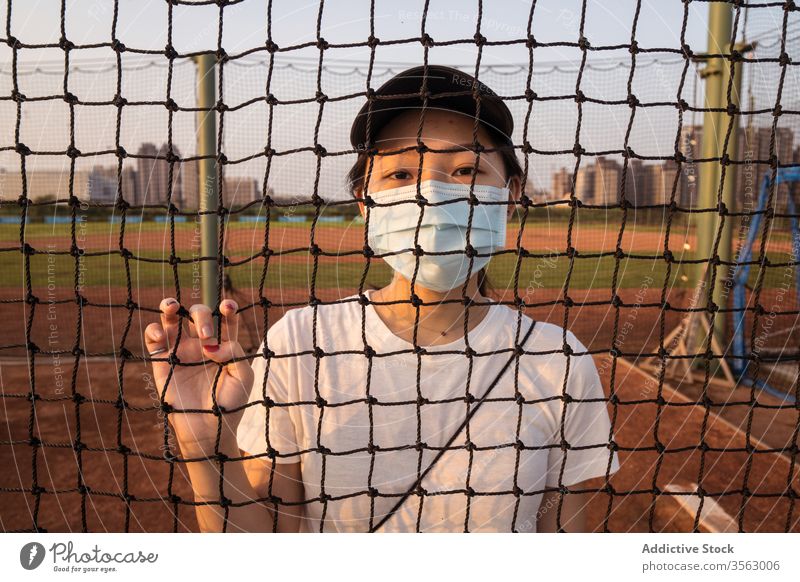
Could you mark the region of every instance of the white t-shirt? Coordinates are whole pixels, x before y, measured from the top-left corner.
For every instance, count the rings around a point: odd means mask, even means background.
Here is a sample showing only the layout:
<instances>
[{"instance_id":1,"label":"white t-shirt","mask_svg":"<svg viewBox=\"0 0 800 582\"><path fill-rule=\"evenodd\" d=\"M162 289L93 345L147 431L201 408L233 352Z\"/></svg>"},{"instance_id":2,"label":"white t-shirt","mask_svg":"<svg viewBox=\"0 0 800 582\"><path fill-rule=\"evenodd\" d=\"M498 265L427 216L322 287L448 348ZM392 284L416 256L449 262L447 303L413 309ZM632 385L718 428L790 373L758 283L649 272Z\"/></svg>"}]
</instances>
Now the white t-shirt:
<instances>
[{"instance_id":1,"label":"white t-shirt","mask_svg":"<svg viewBox=\"0 0 800 582\"><path fill-rule=\"evenodd\" d=\"M268 370L263 356L254 357L255 382L249 402L260 402L246 409L237 433L240 448L251 455L266 453L266 416L269 409L269 439L278 463L300 463L306 502L301 532L364 532L381 519L427 467L467 416L467 377L470 391L478 400L511 356L516 337L520 342L531 325L531 318L497 302L469 334L469 344L474 352L471 374L464 338L427 348L428 355L413 354L413 345L393 334L370 304L362 306L355 294L336 304L290 310L267 331L267 346L275 353ZM512 532L512 519L517 532L534 531L542 494L514 496L515 474L517 491L531 492L550 487L566 486L619 469L618 452L608 449L611 425L605 401L565 403L561 396L569 359L567 393L574 399L605 399L597 370L590 355L563 355L563 328L539 321L523 349L548 354L520 356L518 389L526 402L515 401L515 366L513 362L469 422L469 435L474 447L468 483L470 452L466 447L467 426L422 481L425 496L411 495L379 531L416 531L421 499L422 507L419 531L464 532L469 501L468 531ZM587 350L570 331L565 335L574 353ZM564 418L564 438L572 447L565 452L560 448L562 414ZM370 376L364 340L375 352ZM268 398L290 406L264 406L264 377ZM420 361L420 393L429 403L417 404L418 357ZM369 487L394 497L371 496ZM422 460L415 446L418 440L432 448L421 448ZM325 355L315 357L314 334L317 346ZM370 433L377 450L369 453ZM516 450L518 424L522 449ZM367 378L373 403L368 404ZM504 349L509 351L488 355L478 355Z\"/></svg>"}]
</instances>

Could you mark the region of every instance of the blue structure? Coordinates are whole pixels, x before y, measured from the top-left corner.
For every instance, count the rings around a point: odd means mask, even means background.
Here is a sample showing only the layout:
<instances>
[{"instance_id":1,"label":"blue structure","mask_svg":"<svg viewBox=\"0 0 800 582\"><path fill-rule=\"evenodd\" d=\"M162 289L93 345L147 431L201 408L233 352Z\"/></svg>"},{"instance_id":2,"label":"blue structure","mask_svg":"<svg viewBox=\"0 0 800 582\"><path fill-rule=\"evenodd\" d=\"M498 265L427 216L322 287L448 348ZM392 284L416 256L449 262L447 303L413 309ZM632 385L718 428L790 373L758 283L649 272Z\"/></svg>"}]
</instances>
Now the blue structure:
<instances>
[{"instance_id":1,"label":"blue structure","mask_svg":"<svg viewBox=\"0 0 800 582\"><path fill-rule=\"evenodd\" d=\"M754 385L779 398L794 401L793 397L768 385L765 381L749 377L748 372L749 360L744 359L751 349L747 344L745 328L747 300L746 293L754 245L760 229L774 175L775 187L783 183L800 182L800 167L778 168L776 172L767 172L761 183L756 211L753 215L746 242L733 275L734 330L733 335L733 358L730 358L730 367L740 382L750 385ZM800 240L800 230L794 198L790 195L788 199L788 209L790 214L792 241ZM792 244L792 258L795 265L795 292L800 294L800 249L797 244Z\"/></svg>"}]
</instances>

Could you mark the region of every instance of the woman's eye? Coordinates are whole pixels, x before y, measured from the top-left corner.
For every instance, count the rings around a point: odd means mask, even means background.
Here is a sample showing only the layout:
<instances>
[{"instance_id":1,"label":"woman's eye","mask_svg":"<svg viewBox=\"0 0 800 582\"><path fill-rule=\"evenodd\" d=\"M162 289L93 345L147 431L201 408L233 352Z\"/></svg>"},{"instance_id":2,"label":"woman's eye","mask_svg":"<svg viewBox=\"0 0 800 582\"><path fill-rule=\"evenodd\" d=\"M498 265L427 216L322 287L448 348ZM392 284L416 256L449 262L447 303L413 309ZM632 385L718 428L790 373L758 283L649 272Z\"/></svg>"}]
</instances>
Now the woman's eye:
<instances>
[{"instance_id":1,"label":"woman's eye","mask_svg":"<svg viewBox=\"0 0 800 582\"><path fill-rule=\"evenodd\" d=\"M456 170L456 172L460 172L465 171L467 172L464 174L459 174L462 175L471 175L471 173L476 169L472 167L464 167Z\"/></svg>"},{"instance_id":2,"label":"woman's eye","mask_svg":"<svg viewBox=\"0 0 800 582\"><path fill-rule=\"evenodd\" d=\"M402 180L407 179L410 175L407 171L397 170L399 171L392 172L389 176L395 179Z\"/></svg>"}]
</instances>

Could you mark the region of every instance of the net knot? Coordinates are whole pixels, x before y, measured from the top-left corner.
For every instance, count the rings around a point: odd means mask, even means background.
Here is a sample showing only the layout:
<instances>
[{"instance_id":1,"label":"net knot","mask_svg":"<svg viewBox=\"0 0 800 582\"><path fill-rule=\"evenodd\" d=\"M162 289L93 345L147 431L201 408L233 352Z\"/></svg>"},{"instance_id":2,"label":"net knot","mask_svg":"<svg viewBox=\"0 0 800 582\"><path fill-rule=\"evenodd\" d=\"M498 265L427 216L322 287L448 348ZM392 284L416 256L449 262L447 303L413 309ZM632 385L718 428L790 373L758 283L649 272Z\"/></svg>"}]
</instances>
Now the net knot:
<instances>
[{"instance_id":1,"label":"net knot","mask_svg":"<svg viewBox=\"0 0 800 582\"><path fill-rule=\"evenodd\" d=\"M416 488L414 490L415 495L422 497L428 494L428 491L421 486L421 484L418 484Z\"/></svg>"},{"instance_id":2,"label":"net knot","mask_svg":"<svg viewBox=\"0 0 800 582\"><path fill-rule=\"evenodd\" d=\"M31 493L35 495L39 495L43 494L47 492L46 488L39 485L33 485L31 489Z\"/></svg>"},{"instance_id":3,"label":"net knot","mask_svg":"<svg viewBox=\"0 0 800 582\"><path fill-rule=\"evenodd\" d=\"M690 106L688 102L685 99L681 98L676 103L676 108L683 112L685 112L689 110Z\"/></svg>"},{"instance_id":4,"label":"net knot","mask_svg":"<svg viewBox=\"0 0 800 582\"><path fill-rule=\"evenodd\" d=\"M312 256L317 257L324 253L323 252L321 248L314 241L309 247L309 252Z\"/></svg>"},{"instance_id":5,"label":"net knot","mask_svg":"<svg viewBox=\"0 0 800 582\"><path fill-rule=\"evenodd\" d=\"M664 444L659 441L657 441L654 446L654 447L659 454L663 454L665 450L665 448Z\"/></svg>"},{"instance_id":6,"label":"net knot","mask_svg":"<svg viewBox=\"0 0 800 582\"><path fill-rule=\"evenodd\" d=\"M618 444L614 440L610 440L607 446L611 451L617 451L619 448Z\"/></svg>"},{"instance_id":7,"label":"net knot","mask_svg":"<svg viewBox=\"0 0 800 582\"><path fill-rule=\"evenodd\" d=\"M631 93L632 94L628 94L627 100L628 104L631 108L634 108L641 105L639 100L635 95Z\"/></svg>"},{"instance_id":8,"label":"net knot","mask_svg":"<svg viewBox=\"0 0 800 582\"><path fill-rule=\"evenodd\" d=\"M367 447L367 451L370 453L374 453L379 451L382 450L380 446L373 443L369 443Z\"/></svg>"},{"instance_id":9,"label":"net knot","mask_svg":"<svg viewBox=\"0 0 800 582\"><path fill-rule=\"evenodd\" d=\"M792 0L786 0L783 5L783 9L788 12L789 12L797 10L797 8L796 3Z\"/></svg>"},{"instance_id":10,"label":"net knot","mask_svg":"<svg viewBox=\"0 0 800 582\"><path fill-rule=\"evenodd\" d=\"M368 297L362 291L359 295L358 300L360 305L365 306L369 305L370 301ZM365 247L365 252L370 247ZM372 252L370 248L369 250L371 252Z\"/></svg>"},{"instance_id":11,"label":"net knot","mask_svg":"<svg viewBox=\"0 0 800 582\"><path fill-rule=\"evenodd\" d=\"M514 398L516 403L521 405L525 404L525 399L523 394L517 391L515 394L515 398Z\"/></svg>"},{"instance_id":12,"label":"net knot","mask_svg":"<svg viewBox=\"0 0 800 582\"><path fill-rule=\"evenodd\" d=\"M781 66L787 66L792 63L792 60L788 53L784 52L783 51L779 57L778 61Z\"/></svg>"},{"instance_id":13,"label":"net knot","mask_svg":"<svg viewBox=\"0 0 800 582\"><path fill-rule=\"evenodd\" d=\"M477 31L473 37L474 41L475 39L475 44L480 47L484 46L487 42L487 38L479 33ZM477 86L476 84L475 90L477 91Z\"/></svg>"},{"instance_id":14,"label":"net knot","mask_svg":"<svg viewBox=\"0 0 800 582\"><path fill-rule=\"evenodd\" d=\"M379 38L371 34L368 38L367 41L367 46L374 49L374 48L380 44L380 42Z\"/></svg>"},{"instance_id":15,"label":"net knot","mask_svg":"<svg viewBox=\"0 0 800 582\"><path fill-rule=\"evenodd\" d=\"M691 59L694 55L694 53L690 45L685 43L682 43L681 48L681 50L683 54L686 59Z\"/></svg>"},{"instance_id":16,"label":"net knot","mask_svg":"<svg viewBox=\"0 0 800 582\"><path fill-rule=\"evenodd\" d=\"M518 439L517 438L514 444L514 448L518 451L521 451L525 449L525 446L522 440Z\"/></svg>"},{"instance_id":17,"label":"net knot","mask_svg":"<svg viewBox=\"0 0 800 582\"><path fill-rule=\"evenodd\" d=\"M215 52L215 56L218 63L223 63L223 64L228 62L230 58L226 51L220 46Z\"/></svg>"},{"instance_id":18,"label":"net knot","mask_svg":"<svg viewBox=\"0 0 800 582\"><path fill-rule=\"evenodd\" d=\"M229 498L224 496L220 499L220 506L223 507L227 507L231 505L233 501Z\"/></svg>"},{"instance_id":19,"label":"net knot","mask_svg":"<svg viewBox=\"0 0 800 582\"><path fill-rule=\"evenodd\" d=\"M476 495L476 491L470 486L468 486L465 490L465 495L470 498L475 496Z\"/></svg>"},{"instance_id":20,"label":"net knot","mask_svg":"<svg viewBox=\"0 0 800 582\"><path fill-rule=\"evenodd\" d=\"M620 402L619 396L616 394L614 394L609 397L609 402L614 405L618 405Z\"/></svg>"},{"instance_id":21,"label":"net knot","mask_svg":"<svg viewBox=\"0 0 800 582\"><path fill-rule=\"evenodd\" d=\"M537 93L530 88L526 88L525 93L525 97L527 102L529 102L529 103L533 101L538 97ZM526 144L528 143L526 139Z\"/></svg>"},{"instance_id":22,"label":"net knot","mask_svg":"<svg viewBox=\"0 0 800 582\"><path fill-rule=\"evenodd\" d=\"M578 40L578 47L583 51L584 51L588 50L591 46L590 42L589 41L585 36L581 36Z\"/></svg>"},{"instance_id":23,"label":"net knot","mask_svg":"<svg viewBox=\"0 0 800 582\"><path fill-rule=\"evenodd\" d=\"M477 400L474 394L470 393L467 393L464 399L466 403L471 404L472 404Z\"/></svg>"},{"instance_id":24,"label":"net knot","mask_svg":"<svg viewBox=\"0 0 800 582\"><path fill-rule=\"evenodd\" d=\"M43 443L42 442L38 437L34 436L27 441L30 445L35 447L40 445Z\"/></svg>"},{"instance_id":25,"label":"net knot","mask_svg":"<svg viewBox=\"0 0 800 582\"><path fill-rule=\"evenodd\" d=\"M710 448L709 444L704 440L702 440L698 448L702 451L704 452L708 452Z\"/></svg>"},{"instance_id":26,"label":"net knot","mask_svg":"<svg viewBox=\"0 0 800 582\"><path fill-rule=\"evenodd\" d=\"M467 346L464 350L464 355L468 358L476 357L477 353L471 346Z\"/></svg>"},{"instance_id":27,"label":"net knot","mask_svg":"<svg viewBox=\"0 0 800 582\"><path fill-rule=\"evenodd\" d=\"M577 90L574 98L575 102L580 104L585 102L587 99L585 95L581 89Z\"/></svg>"},{"instance_id":28,"label":"net knot","mask_svg":"<svg viewBox=\"0 0 800 582\"><path fill-rule=\"evenodd\" d=\"M173 462L178 460L178 458L173 452L166 448L163 452L163 457L165 461L169 462Z\"/></svg>"},{"instance_id":29,"label":"net knot","mask_svg":"<svg viewBox=\"0 0 800 582\"><path fill-rule=\"evenodd\" d=\"M74 48L75 47L74 43L70 41L70 40L63 36L62 36L59 41L59 46L63 51L68 52Z\"/></svg>"},{"instance_id":30,"label":"net knot","mask_svg":"<svg viewBox=\"0 0 800 582\"><path fill-rule=\"evenodd\" d=\"M83 495L87 495L91 494L92 490L90 487L82 483L77 487L78 492L82 494Z\"/></svg>"},{"instance_id":31,"label":"net knot","mask_svg":"<svg viewBox=\"0 0 800 582\"><path fill-rule=\"evenodd\" d=\"M316 358L322 358L326 356L326 354L324 350L320 346L316 346L313 351L315 359Z\"/></svg>"},{"instance_id":32,"label":"net knot","mask_svg":"<svg viewBox=\"0 0 800 582\"><path fill-rule=\"evenodd\" d=\"M328 42L322 37L319 37L316 44L317 48L321 50L325 50L329 48L330 46Z\"/></svg>"},{"instance_id":33,"label":"net knot","mask_svg":"<svg viewBox=\"0 0 800 582\"><path fill-rule=\"evenodd\" d=\"M380 495L379 490L371 486L368 489L368 496L372 498L378 497Z\"/></svg>"},{"instance_id":34,"label":"net knot","mask_svg":"<svg viewBox=\"0 0 800 582\"><path fill-rule=\"evenodd\" d=\"M124 444L120 444L117 448L117 452L124 455L131 453L131 449L125 445Z\"/></svg>"},{"instance_id":35,"label":"net knot","mask_svg":"<svg viewBox=\"0 0 800 582\"><path fill-rule=\"evenodd\" d=\"M80 156L81 154L80 150L78 150L75 146L71 145L69 145L65 153L68 157L72 158L76 158Z\"/></svg>"},{"instance_id":36,"label":"net knot","mask_svg":"<svg viewBox=\"0 0 800 582\"><path fill-rule=\"evenodd\" d=\"M214 456L215 460L216 460L223 463L228 461L230 457L223 452L217 452Z\"/></svg>"},{"instance_id":37,"label":"net knot","mask_svg":"<svg viewBox=\"0 0 800 582\"><path fill-rule=\"evenodd\" d=\"M67 90L62 97L65 102L71 105L77 104L79 100L77 96Z\"/></svg>"},{"instance_id":38,"label":"net knot","mask_svg":"<svg viewBox=\"0 0 800 582\"><path fill-rule=\"evenodd\" d=\"M12 101L20 103L23 102L27 99L25 95L17 90L16 89L12 89L11 91L11 95Z\"/></svg>"},{"instance_id":39,"label":"net knot","mask_svg":"<svg viewBox=\"0 0 800 582\"><path fill-rule=\"evenodd\" d=\"M266 452L267 457L273 460L277 457L278 451L272 447L269 447Z\"/></svg>"},{"instance_id":40,"label":"net knot","mask_svg":"<svg viewBox=\"0 0 800 582\"><path fill-rule=\"evenodd\" d=\"M471 243L468 243L465 247L465 255L469 258L473 258L477 256L477 250L473 247Z\"/></svg>"},{"instance_id":41,"label":"net knot","mask_svg":"<svg viewBox=\"0 0 800 582\"><path fill-rule=\"evenodd\" d=\"M465 444L465 450L473 452L477 450L477 445L472 441L467 441Z\"/></svg>"},{"instance_id":42,"label":"net knot","mask_svg":"<svg viewBox=\"0 0 800 582\"><path fill-rule=\"evenodd\" d=\"M321 144L317 143L314 147L314 154L320 157L325 157L327 154L327 150Z\"/></svg>"},{"instance_id":43,"label":"net knot","mask_svg":"<svg viewBox=\"0 0 800 582\"><path fill-rule=\"evenodd\" d=\"M560 448L562 451L566 451L570 449L571 447L570 443L567 440L563 439L560 442Z\"/></svg>"},{"instance_id":44,"label":"net knot","mask_svg":"<svg viewBox=\"0 0 800 582\"><path fill-rule=\"evenodd\" d=\"M176 50L173 45L169 44L167 44L164 49L164 53L167 58L167 59L172 60L178 57L180 55L179 54Z\"/></svg>"},{"instance_id":45,"label":"net knot","mask_svg":"<svg viewBox=\"0 0 800 582\"><path fill-rule=\"evenodd\" d=\"M527 37L526 42L526 48L535 48L539 45L537 41L533 35L529 34Z\"/></svg>"},{"instance_id":46,"label":"net knot","mask_svg":"<svg viewBox=\"0 0 800 582\"><path fill-rule=\"evenodd\" d=\"M309 298L308 305L314 307L320 305L321 302L319 298L312 294Z\"/></svg>"},{"instance_id":47,"label":"net knot","mask_svg":"<svg viewBox=\"0 0 800 582\"><path fill-rule=\"evenodd\" d=\"M569 356L573 355L574 352L571 345L569 343L565 342L562 347L562 352L565 356Z\"/></svg>"},{"instance_id":48,"label":"net knot","mask_svg":"<svg viewBox=\"0 0 800 582\"><path fill-rule=\"evenodd\" d=\"M365 399L368 405L375 405L379 404L379 400L373 395L370 395Z\"/></svg>"},{"instance_id":49,"label":"net knot","mask_svg":"<svg viewBox=\"0 0 800 582\"><path fill-rule=\"evenodd\" d=\"M317 90L315 94L315 100L319 103L321 104L326 102L329 98L324 92Z\"/></svg>"},{"instance_id":50,"label":"net knot","mask_svg":"<svg viewBox=\"0 0 800 582\"><path fill-rule=\"evenodd\" d=\"M434 46L435 45L435 41L434 40L428 33L424 33L420 38L420 41L423 46L429 48Z\"/></svg>"},{"instance_id":51,"label":"net knot","mask_svg":"<svg viewBox=\"0 0 800 582\"><path fill-rule=\"evenodd\" d=\"M424 303L422 299L415 293L411 293L413 294L410 297L410 301L412 305L412 306L417 307L422 306ZM417 248L419 248L418 245Z\"/></svg>"},{"instance_id":52,"label":"net knot","mask_svg":"<svg viewBox=\"0 0 800 582\"><path fill-rule=\"evenodd\" d=\"M525 154L530 154L534 152L534 149L530 143L526 140L525 140L521 149L521 151Z\"/></svg>"},{"instance_id":53,"label":"net knot","mask_svg":"<svg viewBox=\"0 0 800 582\"><path fill-rule=\"evenodd\" d=\"M331 454L332 450L323 445L320 445L316 448L319 453L324 455Z\"/></svg>"},{"instance_id":54,"label":"net knot","mask_svg":"<svg viewBox=\"0 0 800 582\"><path fill-rule=\"evenodd\" d=\"M430 403L428 398L422 396L418 396L415 401L417 405L418 406L422 406Z\"/></svg>"},{"instance_id":55,"label":"net knot","mask_svg":"<svg viewBox=\"0 0 800 582\"><path fill-rule=\"evenodd\" d=\"M176 112L180 109L176 101L170 97L171 98L167 98L164 102L164 105L167 110L171 112ZM169 162L169 157L168 160Z\"/></svg>"},{"instance_id":56,"label":"net knot","mask_svg":"<svg viewBox=\"0 0 800 582\"><path fill-rule=\"evenodd\" d=\"M31 151L25 144L20 142L21 143L17 143L15 147L15 151L19 154L24 156L26 155L30 155Z\"/></svg>"},{"instance_id":57,"label":"net knot","mask_svg":"<svg viewBox=\"0 0 800 582\"><path fill-rule=\"evenodd\" d=\"M8 46L15 50L21 49L22 48L22 44L16 37L9 35L6 40L6 42Z\"/></svg>"},{"instance_id":58,"label":"net knot","mask_svg":"<svg viewBox=\"0 0 800 582\"><path fill-rule=\"evenodd\" d=\"M171 404L164 402L162 403L161 403L159 408L162 413L166 414L170 414L174 412L174 408Z\"/></svg>"},{"instance_id":59,"label":"net knot","mask_svg":"<svg viewBox=\"0 0 800 582\"><path fill-rule=\"evenodd\" d=\"M570 296L566 296L563 301L564 306L567 308L571 308L575 305L574 301Z\"/></svg>"},{"instance_id":60,"label":"net knot","mask_svg":"<svg viewBox=\"0 0 800 582\"><path fill-rule=\"evenodd\" d=\"M278 105L279 102L277 98L271 93L269 93L266 98L266 102L271 106Z\"/></svg>"},{"instance_id":61,"label":"net knot","mask_svg":"<svg viewBox=\"0 0 800 582\"><path fill-rule=\"evenodd\" d=\"M327 400L320 396L315 397L315 403L318 408L323 408L328 405L328 404Z\"/></svg>"},{"instance_id":62,"label":"net knot","mask_svg":"<svg viewBox=\"0 0 800 582\"><path fill-rule=\"evenodd\" d=\"M273 53L279 51L279 46L274 42L270 39L269 38L265 44L265 47L268 52Z\"/></svg>"},{"instance_id":63,"label":"net knot","mask_svg":"<svg viewBox=\"0 0 800 582\"><path fill-rule=\"evenodd\" d=\"M618 308L624 306L624 302L620 296L616 293L615 292L611 299L612 306ZM624 254L621 250L617 252ZM617 258L623 258L618 256Z\"/></svg>"},{"instance_id":64,"label":"net knot","mask_svg":"<svg viewBox=\"0 0 800 582\"><path fill-rule=\"evenodd\" d=\"M128 504L129 504L133 501L137 500L135 495L128 493L124 493L122 496L123 500Z\"/></svg>"},{"instance_id":65,"label":"net knot","mask_svg":"<svg viewBox=\"0 0 800 582\"><path fill-rule=\"evenodd\" d=\"M773 111L773 117L778 117L782 115L782 107L780 104L776 104L773 108L772 113ZM775 161L775 168L777 165L777 158L775 155L771 155L769 159L771 165L773 158Z\"/></svg>"},{"instance_id":66,"label":"net knot","mask_svg":"<svg viewBox=\"0 0 800 582\"><path fill-rule=\"evenodd\" d=\"M71 351L71 355L78 357L85 355L85 351L80 347L78 346L74 346ZM124 354L122 357L125 358ZM126 348L122 348L123 350ZM122 351L121 354L122 356Z\"/></svg>"},{"instance_id":67,"label":"net knot","mask_svg":"<svg viewBox=\"0 0 800 582\"><path fill-rule=\"evenodd\" d=\"M75 452L80 452L86 449L87 445L81 441L77 440L73 443L73 447L72 447Z\"/></svg>"},{"instance_id":68,"label":"net knot","mask_svg":"<svg viewBox=\"0 0 800 582\"><path fill-rule=\"evenodd\" d=\"M676 151L673 157L674 161L677 163L683 163L687 161L687 159L685 155L680 151Z\"/></svg>"},{"instance_id":69,"label":"net knot","mask_svg":"<svg viewBox=\"0 0 800 582\"><path fill-rule=\"evenodd\" d=\"M622 356L622 355L621 351L617 348L616 347L612 347L609 351L610 356L613 358L618 358Z\"/></svg>"},{"instance_id":70,"label":"net knot","mask_svg":"<svg viewBox=\"0 0 800 582\"><path fill-rule=\"evenodd\" d=\"M126 48L126 47L122 42L115 38L112 42L111 45L112 50L119 53L125 52Z\"/></svg>"}]
</instances>

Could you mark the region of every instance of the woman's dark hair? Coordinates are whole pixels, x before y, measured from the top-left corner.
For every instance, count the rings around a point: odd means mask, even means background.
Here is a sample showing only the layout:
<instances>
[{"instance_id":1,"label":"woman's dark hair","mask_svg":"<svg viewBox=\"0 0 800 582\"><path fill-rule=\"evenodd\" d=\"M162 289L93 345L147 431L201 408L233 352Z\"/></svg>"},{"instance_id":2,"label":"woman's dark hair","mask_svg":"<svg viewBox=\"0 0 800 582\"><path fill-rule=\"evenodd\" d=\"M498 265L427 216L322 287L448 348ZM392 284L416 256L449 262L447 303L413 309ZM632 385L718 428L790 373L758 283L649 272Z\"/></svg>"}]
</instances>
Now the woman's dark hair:
<instances>
[{"instance_id":1,"label":"woman's dark hair","mask_svg":"<svg viewBox=\"0 0 800 582\"><path fill-rule=\"evenodd\" d=\"M354 164L348 172L347 181L350 193L355 197L356 190L363 185L369 162L369 154L365 151L360 151ZM508 148L498 150L502 158L507 180L513 177L523 175L523 170L513 148ZM487 296L491 291L491 285L488 280L486 269L482 268L478 272L478 288L482 296ZM505 143L511 143L500 137L496 130L489 126L484 125L491 137L493 143L492 147L500 147Z\"/></svg>"}]
</instances>

